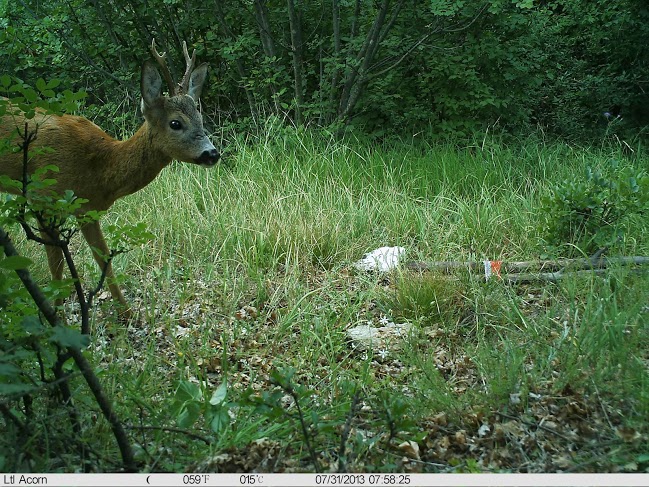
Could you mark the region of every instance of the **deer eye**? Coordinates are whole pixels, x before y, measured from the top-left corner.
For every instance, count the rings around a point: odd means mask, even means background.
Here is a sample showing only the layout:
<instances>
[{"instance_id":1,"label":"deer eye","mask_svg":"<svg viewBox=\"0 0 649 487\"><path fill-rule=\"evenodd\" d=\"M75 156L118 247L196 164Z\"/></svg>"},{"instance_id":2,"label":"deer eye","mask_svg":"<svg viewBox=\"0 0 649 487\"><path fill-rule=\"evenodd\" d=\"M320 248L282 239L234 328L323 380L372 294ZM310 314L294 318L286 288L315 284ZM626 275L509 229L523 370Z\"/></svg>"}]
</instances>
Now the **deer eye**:
<instances>
[{"instance_id":1,"label":"deer eye","mask_svg":"<svg viewBox=\"0 0 649 487\"><path fill-rule=\"evenodd\" d=\"M182 125L180 121L176 120L171 120L169 123L170 128L173 130L180 130L182 129Z\"/></svg>"}]
</instances>

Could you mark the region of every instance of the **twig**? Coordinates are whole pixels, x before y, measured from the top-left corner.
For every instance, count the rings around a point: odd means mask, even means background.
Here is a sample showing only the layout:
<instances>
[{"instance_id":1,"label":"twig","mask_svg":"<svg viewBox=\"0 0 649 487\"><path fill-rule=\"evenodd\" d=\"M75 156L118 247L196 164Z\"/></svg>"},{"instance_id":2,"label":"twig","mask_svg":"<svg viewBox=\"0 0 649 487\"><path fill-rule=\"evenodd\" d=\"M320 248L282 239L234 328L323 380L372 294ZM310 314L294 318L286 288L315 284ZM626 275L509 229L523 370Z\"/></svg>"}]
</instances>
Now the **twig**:
<instances>
[{"instance_id":1,"label":"twig","mask_svg":"<svg viewBox=\"0 0 649 487\"><path fill-rule=\"evenodd\" d=\"M604 407L604 405L599 393L599 390L594 380L591 379L592 384L593 384L596 395L601 409L611 430L615 429L611 422L609 417Z\"/></svg>"},{"instance_id":2,"label":"twig","mask_svg":"<svg viewBox=\"0 0 649 487\"><path fill-rule=\"evenodd\" d=\"M147 431L159 431L177 433L183 434L191 438L199 440L203 442L208 445L210 445L214 442L211 438L201 435L185 429L174 427L155 426L137 425L125 425L126 429L134 430Z\"/></svg>"},{"instance_id":3,"label":"twig","mask_svg":"<svg viewBox=\"0 0 649 487\"><path fill-rule=\"evenodd\" d=\"M586 270L562 272L560 271L550 273L530 274L532 273L509 274L501 276L503 280L510 283L524 283L544 281L545 282L557 282L568 276L579 276L602 275L606 273L607 269L595 269L591 270ZM645 271L649 271L649 269L633 269L629 272L637 273Z\"/></svg>"},{"instance_id":4,"label":"twig","mask_svg":"<svg viewBox=\"0 0 649 487\"><path fill-rule=\"evenodd\" d=\"M40 385L21 392L19 393L7 395L3 395L3 399L0 403L0 407L10 403L19 398L25 395L31 395L42 390L57 386L64 381L68 381L72 378L81 374L78 371L76 372L69 373L64 376L48 382L40 384Z\"/></svg>"},{"instance_id":5,"label":"twig","mask_svg":"<svg viewBox=\"0 0 649 487\"><path fill-rule=\"evenodd\" d=\"M101 274L97 285L94 289L89 291L87 297L84 293L81 280L69 248L69 241L77 230L73 229L65 231L62 239L61 222L46 219L42 211L30 211L36 220L42 236L48 238L39 238L27 222L25 214L26 210L26 204L24 204L18 217L19 222L28 239L44 245L58 247L62 252L71 277L81 310L81 334L90 335L90 310L94 296L100 291L104 284L106 278L109 265L116 253L112 252L107 257L104 265L101 270ZM29 200L29 186L31 179L28 172L29 155L29 146L37 139L38 125L31 132L26 121L24 133L20 134L23 140L19 146L23 154L22 193L25 200Z\"/></svg>"},{"instance_id":6,"label":"twig","mask_svg":"<svg viewBox=\"0 0 649 487\"><path fill-rule=\"evenodd\" d=\"M569 442L578 441L577 439L571 439L551 428L545 426L540 423L536 423L528 420L501 412L495 412L500 416L517 421L519 421L526 425L531 427L535 427L551 433Z\"/></svg>"},{"instance_id":7,"label":"twig","mask_svg":"<svg viewBox=\"0 0 649 487\"><path fill-rule=\"evenodd\" d=\"M498 271L497 276L504 281L510 283L557 282L569 275L575 276L596 274L600 275L605 273L607 268L613 265L642 267L647 265L647 268L634 269L630 272L641 272L649 268L649 257L640 256L605 258L601 255L608 249L604 248L599 250L591 258L550 260L540 261L507 262L495 261L473 262L444 261L427 263L423 262L410 262L405 265L407 269L421 272L432 271L444 274L452 274L460 270L466 269L470 272L474 272L476 276L486 275L481 271L489 265L493 267L496 263ZM543 271L548 270L554 270L554 272L546 272L532 273L533 270Z\"/></svg>"},{"instance_id":8,"label":"twig","mask_svg":"<svg viewBox=\"0 0 649 487\"><path fill-rule=\"evenodd\" d=\"M358 389L354 394L350 408L341 437L341 440L338 453L338 473L342 473L346 471L345 455L346 449L346 445L351 429L352 423L357 411L360 399L360 394Z\"/></svg>"},{"instance_id":9,"label":"twig","mask_svg":"<svg viewBox=\"0 0 649 487\"><path fill-rule=\"evenodd\" d=\"M457 466L452 466L448 464L438 463L431 462L413 458L408 458L409 463L424 465L452 471L458 468ZM396 453L387 449L377 447L377 451L382 453L393 457L399 459L403 458L403 453Z\"/></svg>"},{"instance_id":10,"label":"twig","mask_svg":"<svg viewBox=\"0 0 649 487\"><path fill-rule=\"evenodd\" d=\"M311 443L310 438L310 434L304 419L304 415L301 409L299 401L299 397L297 393L291 385L292 384L287 384L287 390L285 389L292 397L296 405L298 411L299 419L305 442L312 462L317 473L321 473L322 469L317 458L317 455L314 448Z\"/></svg>"},{"instance_id":11,"label":"twig","mask_svg":"<svg viewBox=\"0 0 649 487\"><path fill-rule=\"evenodd\" d=\"M279 386L282 390L291 396L297 408L297 418L300 424L305 443L312 463L317 473L321 473L322 469L318 460L316 452L311 442L311 435L305 421L303 412L300 405L299 398L299 394L295 390L289 378L280 381L272 379L271 382L275 385ZM291 415L285 411L283 412L288 415L286 416L291 417Z\"/></svg>"},{"instance_id":12,"label":"twig","mask_svg":"<svg viewBox=\"0 0 649 487\"><path fill-rule=\"evenodd\" d=\"M23 433L27 428L26 424L25 424L4 404L0 403L0 412L5 418L7 420L11 422Z\"/></svg>"},{"instance_id":13,"label":"twig","mask_svg":"<svg viewBox=\"0 0 649 487\"><path fill-rule=\"evenodd\" d=\"M124 467L126 471L137 471L134 453L127 435L108 398L105 394L102 386L94 372L93 368L84 356L80 349L72 347L66 348L83 375L104 416L108 420L121 453ZM52 327L63 326L54 308L49 302L40 288L26 269L16 269L15 271L40 311ZM1 226L0 228L0 243L7 257L19 255L9 236Z\"/></svg>"}]
</instances>

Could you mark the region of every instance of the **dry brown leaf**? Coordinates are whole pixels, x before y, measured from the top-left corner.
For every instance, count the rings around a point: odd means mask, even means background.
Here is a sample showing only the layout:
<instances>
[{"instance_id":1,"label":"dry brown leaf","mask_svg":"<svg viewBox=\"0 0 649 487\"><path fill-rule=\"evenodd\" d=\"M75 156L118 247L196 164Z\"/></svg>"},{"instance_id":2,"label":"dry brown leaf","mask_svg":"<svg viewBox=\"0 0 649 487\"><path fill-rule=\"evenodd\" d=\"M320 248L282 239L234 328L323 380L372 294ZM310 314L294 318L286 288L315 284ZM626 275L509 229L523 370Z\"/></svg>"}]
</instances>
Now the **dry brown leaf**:
<instances>
[{"instance_id":1,"label":"dry brown leaf","mask_svg":"<svg viewBox=\"0 0 649 487\"><path fill-rule=\"evenodd\" d=\"M401 451L408 457L412 459L420 460L419 446L416 442L412 441L404 441L403 443L399 444L397 448Z\"/></svg>"},{"instance_id":2,"label":"dry brown leaf","mask_svg":"<svg viewBox=\"0 0 649 487\"><path fill-rule=\"evenodd\" d=\"M465 445L467 442L467 438L466 431L464 430L458 430L454 435L455 442L459 445Z\"/></svg>"},{"instance_id":3,"label":"dry brown leaf","mask_svg":"<svg viewBox=\"0 0 649 487\"><path fill-rule=\"evenodd\" d=\"M624 442L629 443L635 442L641 438L641 434L638 431L631 427L618 427L615 431L616 435L620 437Z\"/></svg>"}]
</instances>

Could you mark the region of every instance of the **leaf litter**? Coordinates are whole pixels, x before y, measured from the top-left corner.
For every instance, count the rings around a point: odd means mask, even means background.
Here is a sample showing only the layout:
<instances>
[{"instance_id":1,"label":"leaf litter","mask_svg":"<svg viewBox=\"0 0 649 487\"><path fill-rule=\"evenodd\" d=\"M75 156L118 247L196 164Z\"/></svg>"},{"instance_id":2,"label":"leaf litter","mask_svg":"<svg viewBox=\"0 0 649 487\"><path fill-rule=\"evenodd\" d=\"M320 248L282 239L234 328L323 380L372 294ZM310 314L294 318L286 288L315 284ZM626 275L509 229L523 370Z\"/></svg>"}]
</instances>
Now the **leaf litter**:
<instances>
[{"instance_id":1,"label":"leaf litter","mask_svg":"<svg viewBox=\"0 0 649 487\"><path fill-rule=\"evenodd\" d=\"M387 434L372 429L372 408L364 404L353 418L350 437L363 438L368 446L364 454L349 460L345 466L347 471L368 471L390 458L394 470L409 472L640 472L649 470L647 424L630 427L625 418L628 406L623 399L607 397L567 385L557 392L556 376L551 374L547 381L527 390L509 393L506 401L495 404L477 401L462 408L432 408L429 414L418 413L419 434L415 440L406 434L388 444L380 441ZM224 368L228 370L228 384L235 392L250 388L259 392L274 387L270 377L280 358L293 356L302 330L294 325L288 334L277 333L282 319L289 311L282 303L258 302L253 292L239 300L239 306L228 311L209 283L201 279L193 279L191 294L181 299L159 287L143 284L141 288L156 291L156 296L147 296L142 292L130 297L143 316L125 330L133 352L128 358L106 354L106 345L115 335L105 330L96 334L93 353L103 357L103 365L122 366L135 371L149 361L152 341L158 362L159 380L172 381L183 375L214 390L222 383ZM310 365L313 369L297 372L308 382L327 380L333 366L357 369L368 362L376 382L388 380L406 396L414 396L413 387L409 382L417 370L398 358L405 353L413 333L424 339L428 347L427 352L451 394L457 399L486 390L485 381L473 357L457 344L464 339L455 332L432 326L422 329L407 323L395 324L371 298L361 310L369 319L340 324L340 333L348 333L348 351L338 351L334 361L322 359ZM285 443L263 437L241 446L233 446L188 466L188 471L209 472L290 472L313 471L306 459L299 461L301 447L297 441ZM548 304L545 293L523 291L522 310L531 317L542 313ZM332 287L352 289L362 287L353 273L344 272ZM341 466L335 455L322 450L318 458L326 471L335 471ZM361 326L374 335L375 342L355 343L349 332ZM107 295L99 294L96 304L98 324L111 307ZM637 461L620 461L624 448L637 452ZM385 339L379 331L392 324L398 330ZM383 286L390 289L394 284L384 278ZM317 277L309 283L315 289L319 283ZM193 357L183 356L191 349ZM150 401L165 400L159 396Z\"/></svg>"}]
</instances>

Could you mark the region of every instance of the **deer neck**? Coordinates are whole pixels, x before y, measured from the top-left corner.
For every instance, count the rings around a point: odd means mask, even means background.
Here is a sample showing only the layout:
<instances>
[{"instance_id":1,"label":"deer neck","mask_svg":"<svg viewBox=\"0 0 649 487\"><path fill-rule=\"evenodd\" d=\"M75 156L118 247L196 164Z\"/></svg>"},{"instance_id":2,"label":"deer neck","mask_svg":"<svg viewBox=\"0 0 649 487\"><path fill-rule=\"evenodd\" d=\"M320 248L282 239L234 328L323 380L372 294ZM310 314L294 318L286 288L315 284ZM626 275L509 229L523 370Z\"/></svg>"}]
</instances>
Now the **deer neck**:
<instances>
[{"instance_id":1,"label":"deer neck","mask_svg":"<svg viewBox=\"0 0 649 487\"><path fill-rule=\"evenodd\" d=\"M154 134L146 120L138 131L130 138L124 141L115 141L111 153L111 169L113 181L111 185L116 187L115 199L134 193L149 184L160 172L163 168L170 164L171 159L160 150L155 147Z\"/></svg>"}]
</instances>

